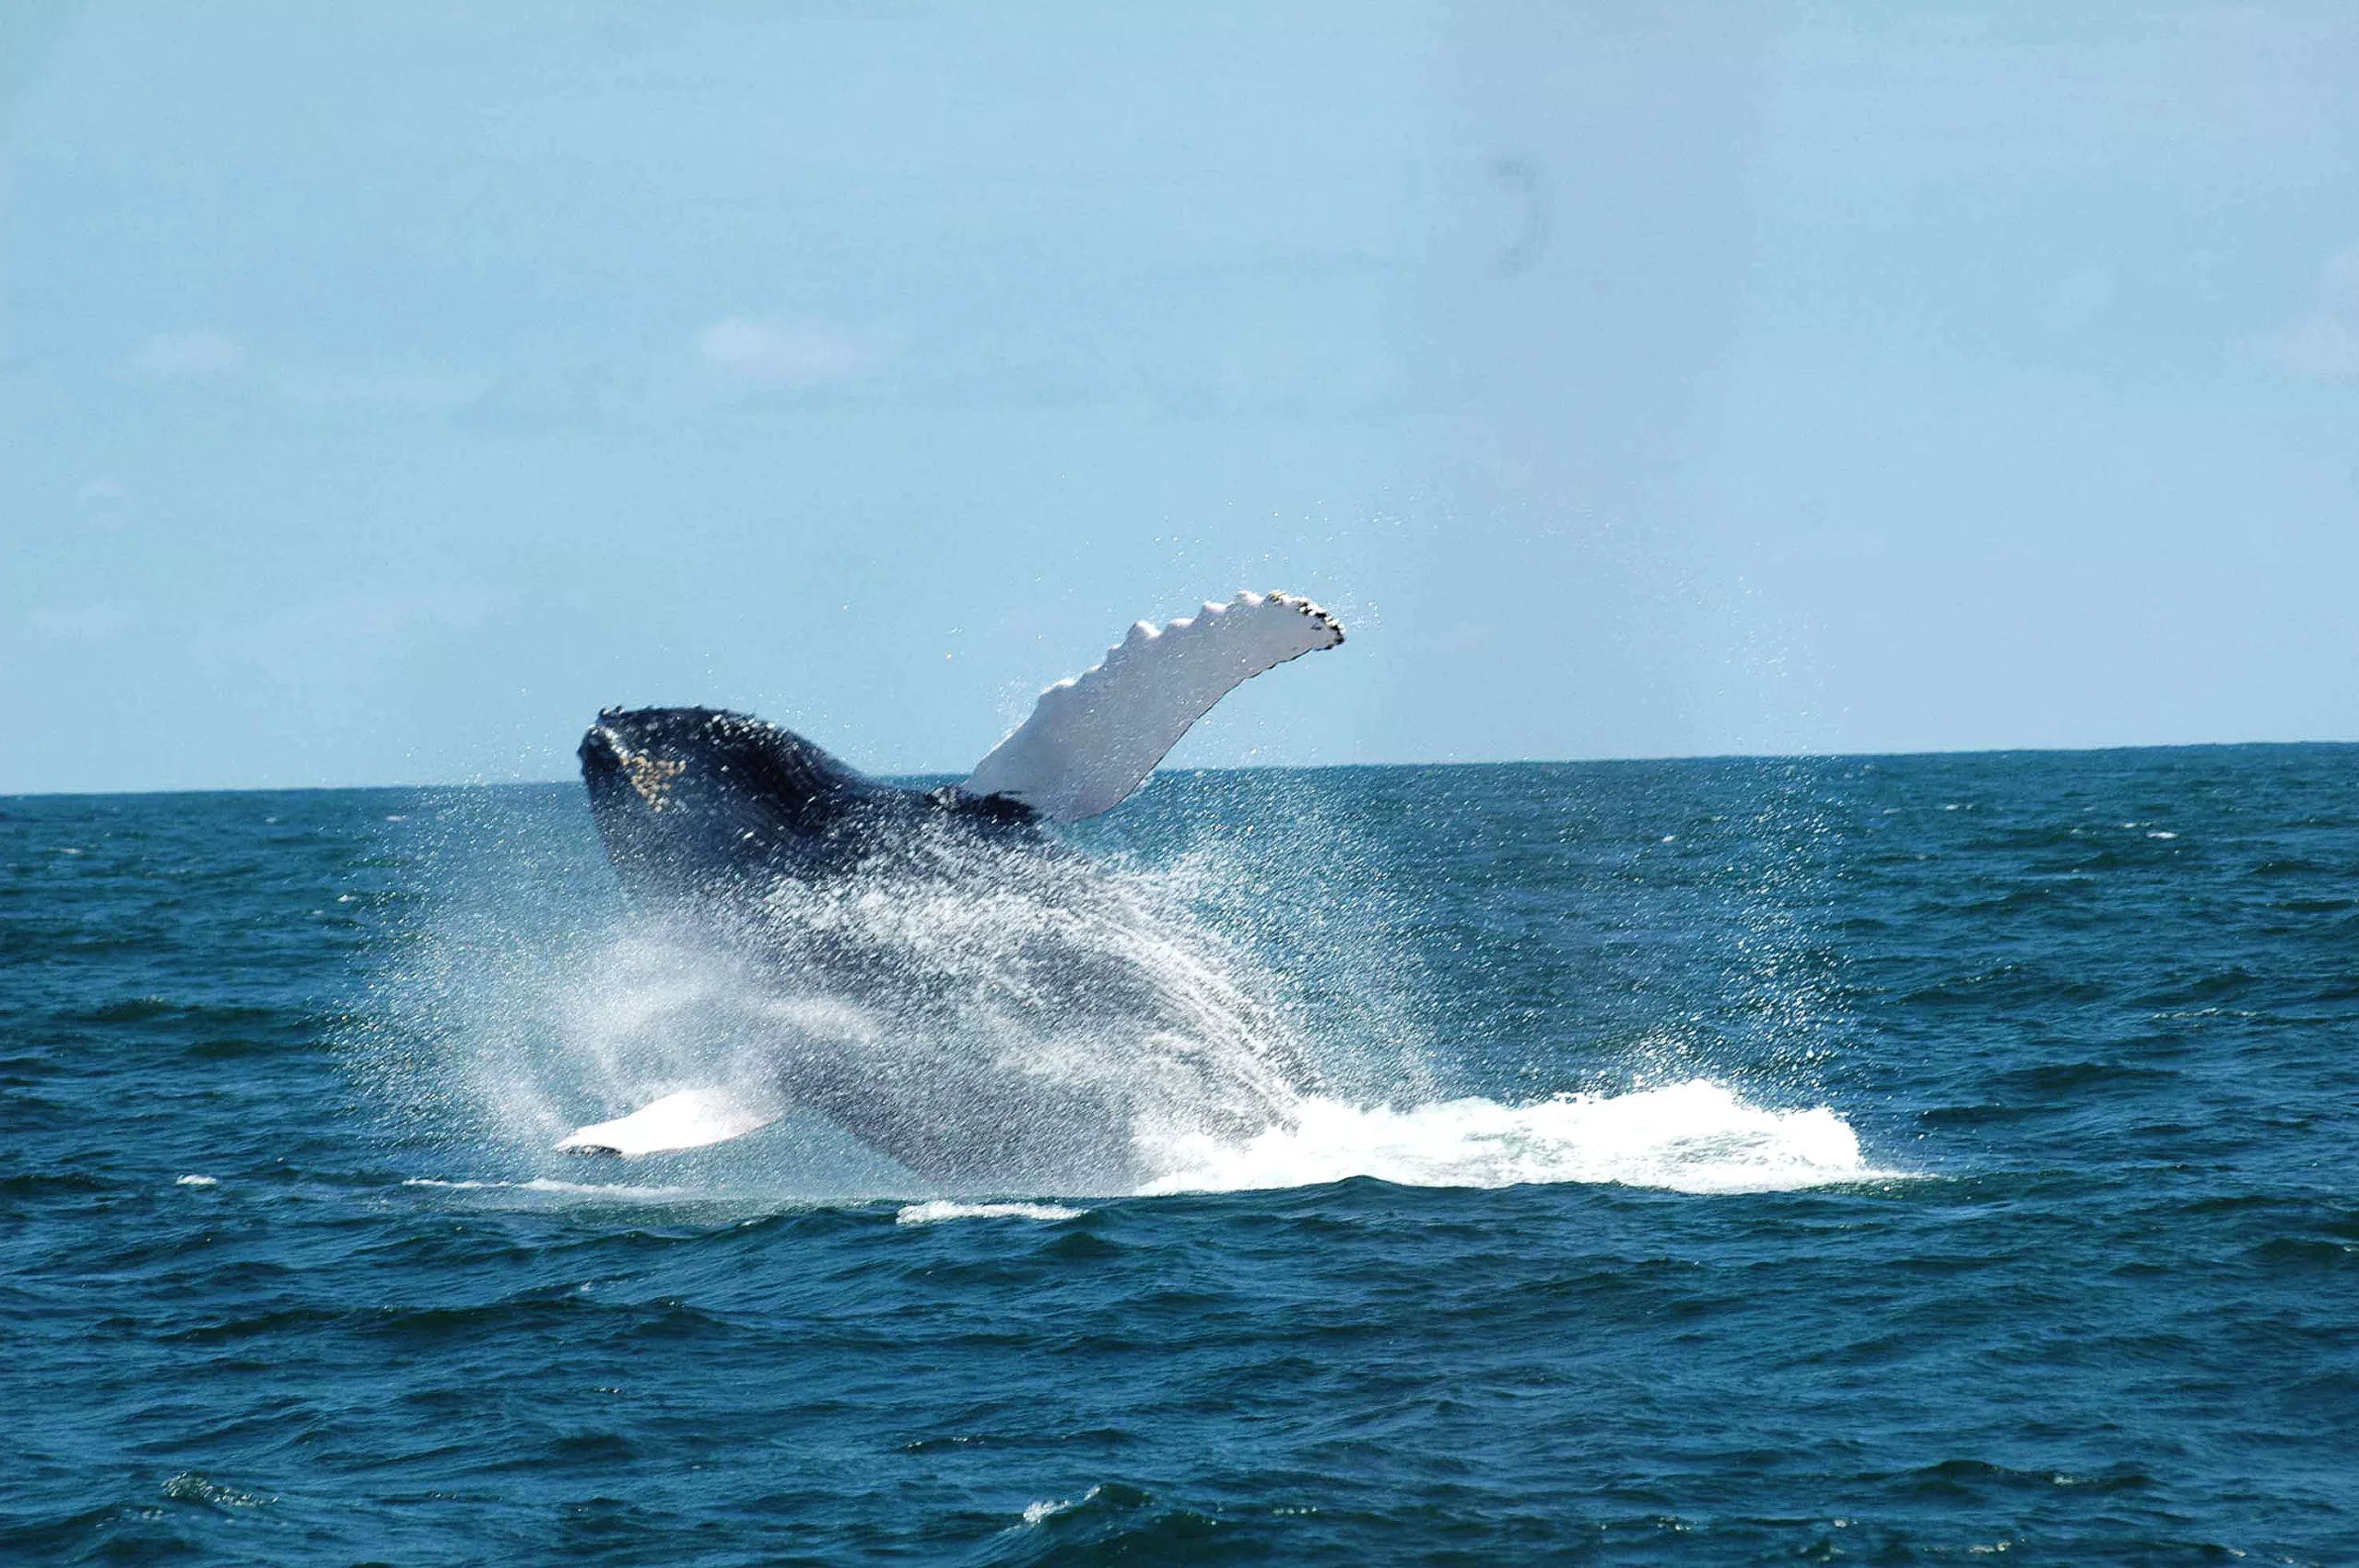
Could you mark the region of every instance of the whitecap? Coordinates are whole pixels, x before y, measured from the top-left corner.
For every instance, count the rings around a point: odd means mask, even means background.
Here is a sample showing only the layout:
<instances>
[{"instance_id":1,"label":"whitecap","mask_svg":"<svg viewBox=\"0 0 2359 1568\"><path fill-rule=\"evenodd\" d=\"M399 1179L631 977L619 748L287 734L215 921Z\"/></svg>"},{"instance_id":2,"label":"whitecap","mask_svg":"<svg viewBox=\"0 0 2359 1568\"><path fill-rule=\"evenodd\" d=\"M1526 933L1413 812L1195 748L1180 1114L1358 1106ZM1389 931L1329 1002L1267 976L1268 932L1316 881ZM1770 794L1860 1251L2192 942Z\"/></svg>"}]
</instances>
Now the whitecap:
<instances>
[{"instance_id":1,"label":"whitecap","mask_svg":"<svg viewBox=\"0 0 2359 1568\"><path fill-rule=\"evenodd\" d=\"M675 1186L653 1187L619 1184L589 1184L570 1182L554 1178L535 1178L517 1185L519 1190L546 1194L584 1197L627 1201L664 1201L699 1196L696 1189Z\"/></svg>"},{"instance_id":2,"label":"whitecap","mask_svg":"<svg viewBox=\"0 0 2359 1568\"><path fill-rule=\"evenodd\" d=\"M980 1218L1015 1218L1047 1222L1062 1222L1080 1218L1088 1211L1059 1205L1029 1202L996 1202L968 1203L936 1199L903 1206L895 1216L897 1224L921 1224L958 1219Z\"/></svg>"},{"instance_id":3,"label":"whitecap","mask_svg":"<svg viewBox=\"0 0 2359 1568\"><path fill-rule=\"evenodd\" d=\"M580 1197L627 1202L662 1202L699 1196L695 1189L679 1187L651 1187L618 1184L585 1184L544 1177L517 1182L405 1177L402 1186L459 1191L500 1190L568 1197Z\"/></svg>"},{"instance_id":4,"label":"whitecap","mask_svg":"<svg viewBox=\"0 0 2359 1568\"><path fill-rule=\"evenodd\" d=\"M160 1490L164 1496L171 1501L199 1503L224 1509L264 1506L277 1501L276 1497L246 1492L213 1480L199 1472L185 1471L175 1475L164 1482Z\"/></svg>"},{"instance_id":5,"label":"whitecap","mask_svg":"<svg viewBox=\"0 0 2359 1568\"><path fill-rule=\"evenodd\" d=\"M1037 1501L1027 1504L1023 1511L1022 1517L1025 1527L1036 1527L1050 1518L1093 1501L1099 1495L1101 1488L1093 1485L1080 1499Z\"/></svg>"},{"instance_id":6,"label":"whitecap","mask_svg":"<svg viewBox=\"0 0 2359 1568\"><path fill-rule=\"evenodd\" d=\"M217 1177L202 1175L190 1174L180 1176L176 1181L175 1186L196 1188L206 1188L217 1185Z\"/></svg>"}]
</instances>

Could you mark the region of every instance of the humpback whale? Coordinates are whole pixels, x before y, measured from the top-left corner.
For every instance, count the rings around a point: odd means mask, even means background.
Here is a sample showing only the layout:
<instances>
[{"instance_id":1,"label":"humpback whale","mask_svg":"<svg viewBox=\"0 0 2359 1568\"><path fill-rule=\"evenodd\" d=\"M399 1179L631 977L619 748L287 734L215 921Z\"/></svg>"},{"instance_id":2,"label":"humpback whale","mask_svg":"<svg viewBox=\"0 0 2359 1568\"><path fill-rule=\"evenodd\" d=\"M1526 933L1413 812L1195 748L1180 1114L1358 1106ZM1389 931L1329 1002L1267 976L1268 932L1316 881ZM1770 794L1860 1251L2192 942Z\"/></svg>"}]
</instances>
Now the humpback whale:
<instances>
[{"instance_id":1,"label":"humpback whale","mask_svg":"<svg viewBox=\"0 0 2359 1568\"><path fill-rule=\"evenodd\" d=\"M587 731L579 754L595 824L627 897L646 918L702 942L745 978L757 1071L731 1084L684 1086L626 1116L577 1129L557 1145L569 1153L641 1154L693 1148L745 1135L792 1110L817 1114L937 1187L1075 1192L1136 1177L1143 1135L1246 1137L1279 1121L1310 1076L1284 1029L1207 954L1169 940L1160 915L1052 831L1110 810L1135 791L1193 722L1245 679L1344 639L1335 617L1298 595L1250 592L1160 626L1141 621L1096 667L1043 691L1033 711L958 784L921 790L869 778L803 736L748 715L704 708L608 708Z\"/></svg>"}]
</instances>

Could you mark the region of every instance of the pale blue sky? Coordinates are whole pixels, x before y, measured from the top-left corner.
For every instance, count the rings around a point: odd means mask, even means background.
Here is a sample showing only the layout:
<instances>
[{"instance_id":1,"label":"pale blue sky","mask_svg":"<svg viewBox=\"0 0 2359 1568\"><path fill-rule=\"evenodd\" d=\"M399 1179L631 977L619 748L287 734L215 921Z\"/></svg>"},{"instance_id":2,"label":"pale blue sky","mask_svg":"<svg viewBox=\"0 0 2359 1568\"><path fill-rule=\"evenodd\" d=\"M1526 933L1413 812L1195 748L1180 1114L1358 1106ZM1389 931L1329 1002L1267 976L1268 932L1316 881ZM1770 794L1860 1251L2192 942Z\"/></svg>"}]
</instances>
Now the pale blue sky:
<instances>
[{"instance_id":1,"label":"pale blue sky","mask_svg":"<svg viewBox=\"0 0 2359 1568\"><path fill-rule=\"evenodd\" d=\"M711 702L763 712L878 770L958 770L1125 627L1250 585L1310 592L1344 615L1351 642L1240 691L1174 758L1203 765L2359 738L2359 11L2335 5L1111 6L10 4L0 15L0 677L15 718L0 791L563 777L581 726L605 703Z\"/></svg>"}]
</instances>

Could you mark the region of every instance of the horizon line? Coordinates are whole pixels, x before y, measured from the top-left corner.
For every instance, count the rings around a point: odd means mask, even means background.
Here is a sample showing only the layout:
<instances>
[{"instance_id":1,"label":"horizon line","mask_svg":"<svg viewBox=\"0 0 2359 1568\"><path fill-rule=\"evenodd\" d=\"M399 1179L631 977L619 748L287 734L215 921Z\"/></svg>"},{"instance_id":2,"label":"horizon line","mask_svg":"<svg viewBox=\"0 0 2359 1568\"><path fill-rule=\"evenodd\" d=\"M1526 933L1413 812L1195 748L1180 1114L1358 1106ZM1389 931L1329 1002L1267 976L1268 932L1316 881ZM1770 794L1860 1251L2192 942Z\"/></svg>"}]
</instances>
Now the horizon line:
<instances>
[{"instance_id":1,"label":"horizon line","mask_svg":"<svg viewBox=\"0 0 2359 1568\"><path fill-rule=\"evenodd\" d=\"M1602 767L1672 763L1843 763L1913 758L2099 755L2116 753L2358 747L2359 740L2260 740L1907 749L1822 752L1722 752L1671 753L1606 757L1441 759L1307 764L1260 763L1157 769L1149 776L1271 772L1312 772L1390 769L1520 767ZM574 775L543 778L473 779L392 783L178 786L157 788L35 790L0 793L0 802L192 795L443 790L553 788L579 782ZM879 772L870 776L886 782L953 782L963 775L953 772Z\"/></svg>"}]
</instances>

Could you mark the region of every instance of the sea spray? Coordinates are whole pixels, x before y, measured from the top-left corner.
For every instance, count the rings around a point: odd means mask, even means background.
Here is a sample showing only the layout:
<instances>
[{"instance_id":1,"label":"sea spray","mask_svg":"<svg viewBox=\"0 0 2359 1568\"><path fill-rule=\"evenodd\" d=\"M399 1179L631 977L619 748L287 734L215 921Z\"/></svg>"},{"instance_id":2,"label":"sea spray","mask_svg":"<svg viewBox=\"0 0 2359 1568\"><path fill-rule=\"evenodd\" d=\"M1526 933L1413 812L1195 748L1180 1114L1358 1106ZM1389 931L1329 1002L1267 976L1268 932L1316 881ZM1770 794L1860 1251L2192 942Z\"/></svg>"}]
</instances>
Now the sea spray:
<instances>
[{"instance_id":1,"label":"sea spray","mask_svg":"<svg viewBox=\"0 0 2359 1568\"><path fill-rule=\"evenodd\" d=\"M441 1111L521 1158L542 1161L565 1131L689 1089L714 1090L813 1112L910 1166L926 1191L1126 1191L1147 1174L1140 1160L1148 1140L1242 1139L1283 1120L1316 1070L1275 1006L1269 974L1189 910L1168 879L1058 848L1043 852L923 835L889 860L839 878L780 881L720 921L624 909L609 889L598 912L566 878L462 876L416 931L382 990L403 1045L381 1076L419 1117Z\"/></svg>"},{"instance_id":2,"label":"sea spray","mask_svg":"<svg viewBox=\"0 0 2359 1568\"><path fill-rule=\"evenodd\" d=\"M1423 1047L1435 999L1402 954L1402 931L1433 914L1391 892L1388 863L1344 824L1287 808L1284 791L1189 778L1165 802L1159 837L1095 833L1097 852L1014 856L1002 848L932 839L861 876L779 883L748 906L734 931L628 910L597 863L595 843L534 844L505 824L460 825L440 863L459 866L382 989L403 1024L385 1083L413 1116L498 1150L519 1174L579 1168L553 1153L566 1132L685 1093L714 1092L788 1110L786 1120L724 1154L653 1156L670 1172L811 1198L1159 1192L1308 1184L1359 1176L1438 1187L1605 1180L1693 1190L1761 1190L1873 1177L1848 1125L1824 1106L1736 1087L1690 1052L1623 1047L1584 1093L1450 1094ZM1790 919L1763 895L1790 878L1737 866L1712 878L1747 938L1790 950ZM915 1151L917 1169L874 1153L873 1143ZM1447 1004L1461 1012L1496 1001L1478 995ZM1770 974L1743 980L1758 994L1780 985Z\"/></svg>"}]
</instances>

